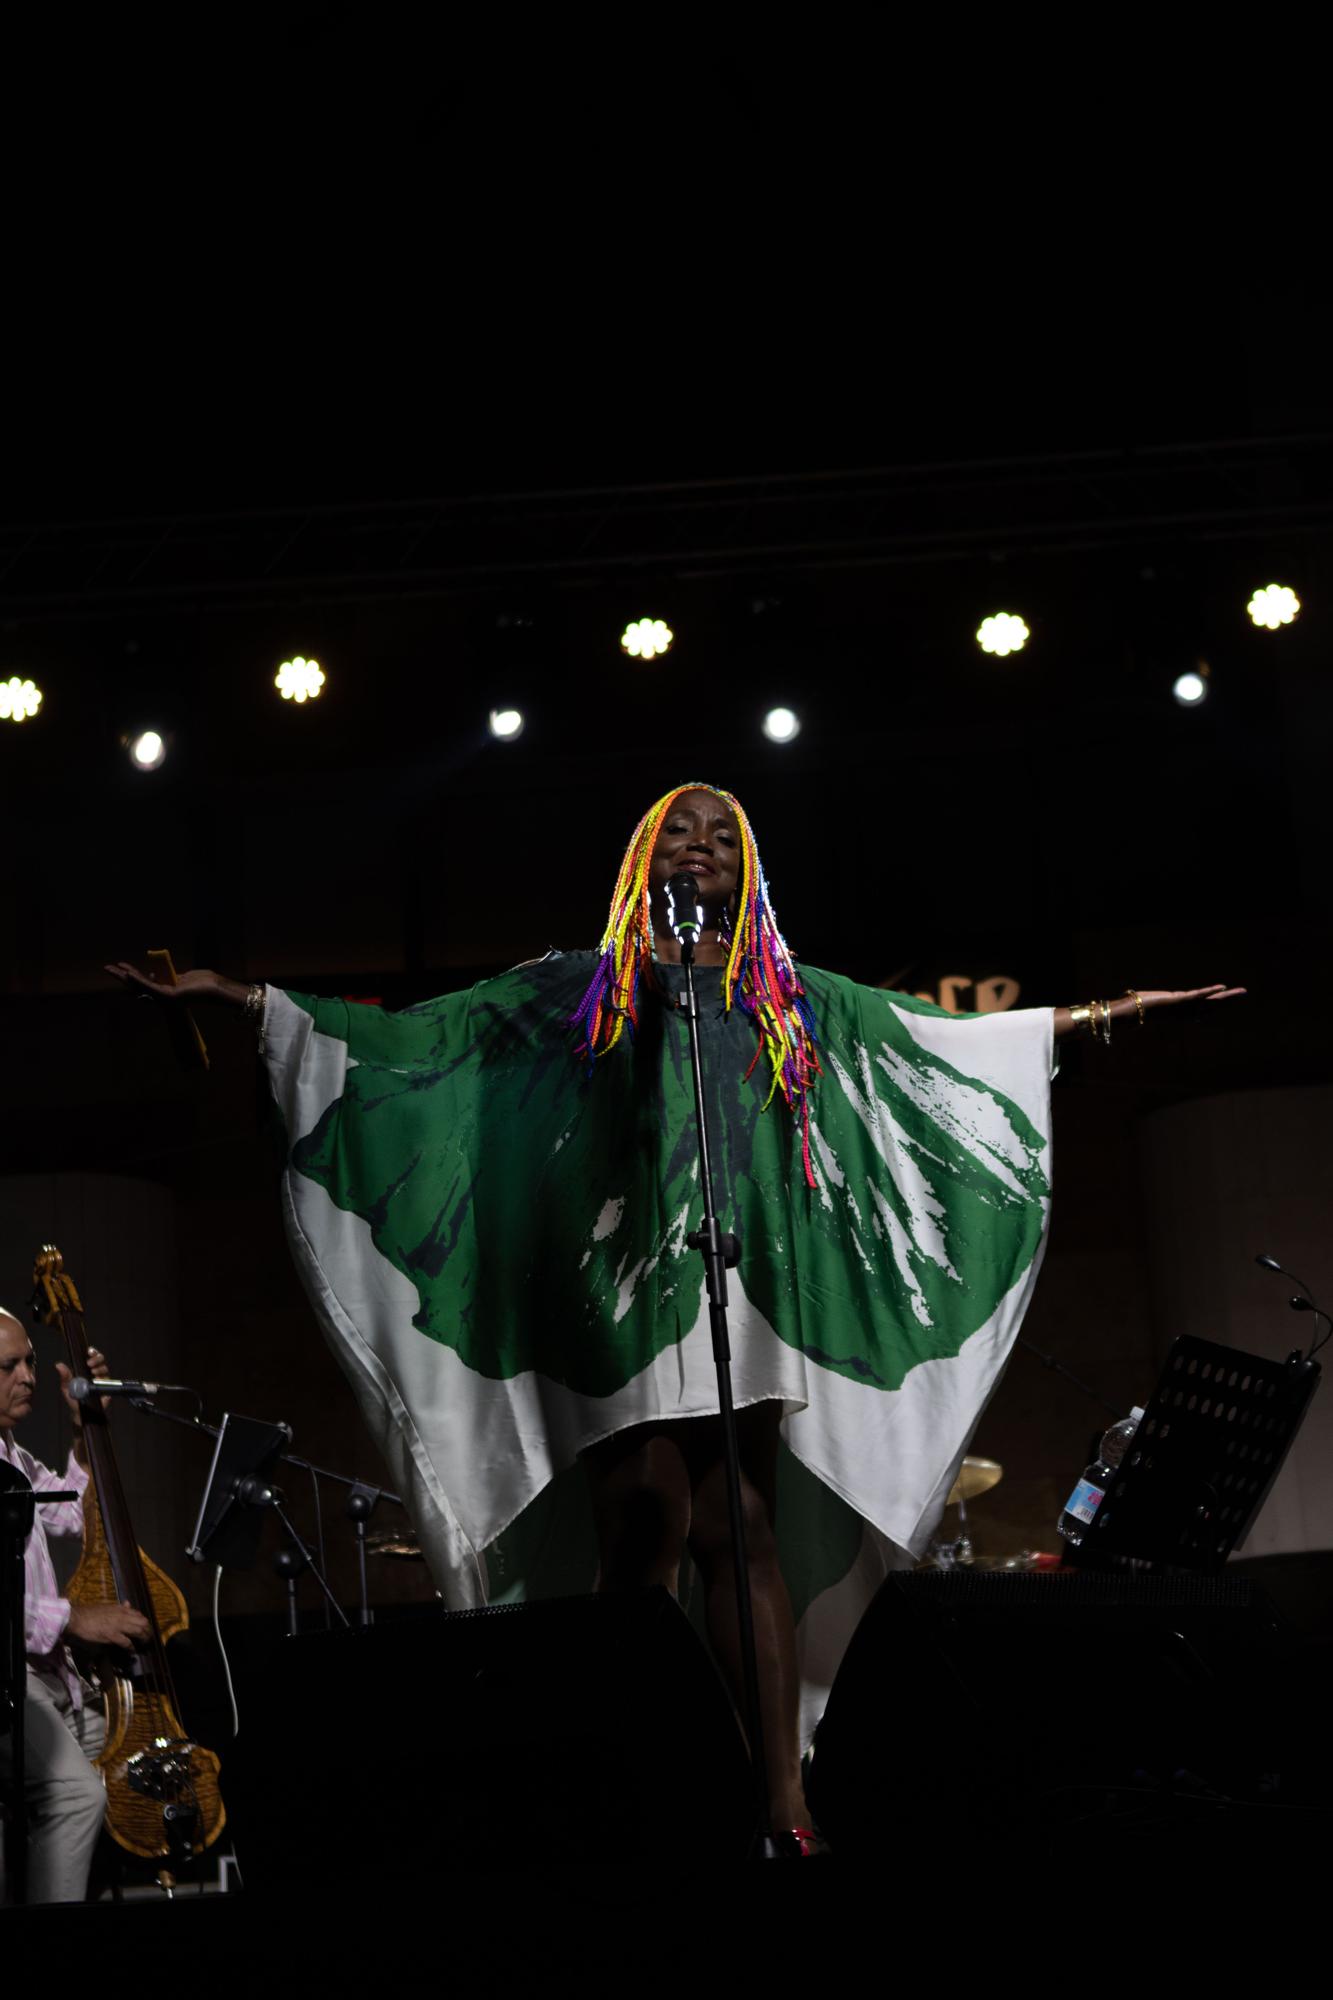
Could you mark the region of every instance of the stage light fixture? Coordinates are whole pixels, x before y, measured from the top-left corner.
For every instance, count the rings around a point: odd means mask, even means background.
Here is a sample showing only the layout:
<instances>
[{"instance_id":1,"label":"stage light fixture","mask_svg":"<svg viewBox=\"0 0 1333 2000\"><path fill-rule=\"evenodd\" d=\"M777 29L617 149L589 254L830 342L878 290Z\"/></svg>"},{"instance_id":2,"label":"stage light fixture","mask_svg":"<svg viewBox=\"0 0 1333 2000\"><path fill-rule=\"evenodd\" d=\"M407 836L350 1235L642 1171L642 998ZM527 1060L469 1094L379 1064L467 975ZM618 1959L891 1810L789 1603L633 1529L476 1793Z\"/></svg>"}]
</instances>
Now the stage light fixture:
<instances>
[{"instance_id":1,"label":"stage light fixture","mask_svg":"<svg viewBox=\"0 0 1333 2000\"><path fill-rule=\"evenodd\" d=\"M673 642L675 634L662 620L643 617L627 626L621 638L622 648L632 656L647 661L666 652Z\"/></svg>"},{"instance_id":2,"label":"stage light fixture","mask_svg":"<svg viewBox=\"0 0 1333 2000\"><path fill-rule=\"evenodd\" d=\"M984 618L975 635L978 644L984 652L1004 658L1022 649L1030 636L1030 629L1019 615L1001 611Z\"/></svg>"},{"instance_id":3,"label":"stage light fixture","mask_svg":"<svg viewBox=\"0 0 1333 2000\"><path fill-rule=\"evenodd\" d=\"M326 677L316 660L297 657L282 663L275 677L275 685L284 700L293 700L299 705L320 696Z\"/></svg>"},{"instance_id":4,"label":"stage light fixture","mask_svg":"<svg viewBox=\"0 0 1333 2000\"><path fill-rule=\"evenodd\" d=\"M0 683L0 719L19 722L35 717L43 699L42 692L29 677L21 679L15 675Z\"/></svg>"},{"instance_id":5,"label":"stage light fixture","mask_svg":"<svg viewBox=\"0 0 1333 2000\"><path fill-rule=\"evenodd\" d=\"M1172 692L1178 704L1188 707L1198 706L1206 697L1208 693L1207 668L1201 665L1199 669L1182 672L1174 682Z\"/></svg>"},{"instance_id":6,"label":"stage light fixture","mask_svg":"<svg viewBox=\"0 0 1333 2000\"><path fill-rule=\"evenodd\" d=\"M1248 614L1256 627L1276 630L1281 626L1291 624L1301 609L1300 600L1290 587L1273 583L1253 592L1247 606Z\"/></svg>"},{"instance_id":7,"label":"stage light fixture","mask_svg":"<svg viewBox=\"0 0 1333 2000\"><path fill-rule=\"evenodd\" d=\"M131 759L137 768L146 771L156 770L164 762L167 746L160 732L150 729L139 733L131 739L128 746Z\"/></svg>"},{"instance_id":8,"label":"stage light fixture","mask_svg":"<svg viewBox=\"0 0 1333 2000\"><path fill-rule=\"evenodd\" d=\"M519 710L513 708L491 709L489 716L489 725L490 733L499 740L512 741L521 733L524 727L524 717Z\"/></svg>"},{"instance_id":9,"label":"stage light fixture","mask_svg":"<svg viewBox=\"0 0 1333 2000\"><path fill-rule=\"evenodd\" d=\"M762 731L771 742L784 743L791 741L800 733L801 721L791 709L784 707L774 707L763 717Z\"/></svg>"}]
</instances>

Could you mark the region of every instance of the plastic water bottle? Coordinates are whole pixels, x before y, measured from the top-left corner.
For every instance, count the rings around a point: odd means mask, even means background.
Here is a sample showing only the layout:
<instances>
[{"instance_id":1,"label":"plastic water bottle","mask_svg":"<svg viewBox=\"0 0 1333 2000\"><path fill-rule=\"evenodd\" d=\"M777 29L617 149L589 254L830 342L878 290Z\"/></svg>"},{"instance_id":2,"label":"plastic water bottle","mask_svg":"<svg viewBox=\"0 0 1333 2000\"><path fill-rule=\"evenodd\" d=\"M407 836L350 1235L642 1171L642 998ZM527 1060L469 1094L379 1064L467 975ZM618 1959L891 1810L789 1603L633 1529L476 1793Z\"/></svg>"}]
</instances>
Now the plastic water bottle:
<instances>
[{"instance_id":1,"label":"plastic water bottle","mask_svg":"<svg viewBox=\"0 0 1333 2000\"><path fill-rule=\"evenodd\" d=\"M1087 1529L1093 1521L1116 1469L1119 1465L1144 1414L1143 1408L1135 1406L1128 1417L1110 1426L1103 1435L1096 1460L1085 1467L1057 1523L1059 1533L1073 1545L1081 1544Z\"/></svg>"}]
</instances>

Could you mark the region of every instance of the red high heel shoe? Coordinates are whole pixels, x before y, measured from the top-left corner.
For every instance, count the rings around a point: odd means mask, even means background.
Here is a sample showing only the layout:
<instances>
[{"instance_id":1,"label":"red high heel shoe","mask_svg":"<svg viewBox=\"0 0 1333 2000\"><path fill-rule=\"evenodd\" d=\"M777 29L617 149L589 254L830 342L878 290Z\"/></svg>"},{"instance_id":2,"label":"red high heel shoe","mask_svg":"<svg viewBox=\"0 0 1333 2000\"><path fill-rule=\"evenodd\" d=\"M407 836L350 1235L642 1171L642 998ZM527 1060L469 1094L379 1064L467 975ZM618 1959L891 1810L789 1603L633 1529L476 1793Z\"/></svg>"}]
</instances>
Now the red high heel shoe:
<instances>
[{"instance_id":1,"label":"red high heel shoe","mask_svg":"<svg viewBox=\"0 0 1333 2000\"><path fill-rule=\"evenodd\" d=\"M831 1853L827 1842L816 1829L799 1827L787 1830L788 1836L794 1844L799 1858L811 1858L827 1856Z\"/></svg>"}]
</instances>

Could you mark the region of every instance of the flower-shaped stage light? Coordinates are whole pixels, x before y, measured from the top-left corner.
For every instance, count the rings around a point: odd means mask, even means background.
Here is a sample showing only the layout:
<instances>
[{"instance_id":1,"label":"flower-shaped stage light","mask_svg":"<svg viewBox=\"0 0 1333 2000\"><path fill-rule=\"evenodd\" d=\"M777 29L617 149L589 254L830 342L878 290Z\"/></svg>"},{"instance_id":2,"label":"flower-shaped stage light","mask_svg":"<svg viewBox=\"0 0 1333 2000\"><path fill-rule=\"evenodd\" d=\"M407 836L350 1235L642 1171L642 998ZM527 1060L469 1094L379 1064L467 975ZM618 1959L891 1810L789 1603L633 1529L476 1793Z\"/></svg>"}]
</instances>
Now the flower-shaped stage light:
<instances>
[{"instance_id":1,"label":"flower-shaped stage light","mask_svg":"<svg viewBox=\"0 0 1333 2000\"><path fill-rule=\"evenodd\" d=\"M650 619L645 617L628 625L621 639L622 648L632 656L648 661L668 650L674 638L674 632L660 619Z\"/></svg>"},{"instance_id":2,"label":"flower-shaped stage light","mask_svg":"<svg viewBox=\"0 0 1333 2000\"><path fill-rule=\"evenodd\" d=\"M1030 635L1028 626L1020 616L1006 612L999 612L984 619L976 632L976 640L983 651L1003 658L1023 648Z\"/></svg>"},{"instance_id":3,"label":"flower-shaped stage light","mask_svg":"<svg viewBox=\"0 0 1333 2000\"><path fill-rule=\"evenodd\" d=\"M1246 607L1255 626L1273 630L1293 622L1301 607L1296 593L1289 587L1273 583L1254 592Z\"/></svg>"},{"instance_id":4,"label":"flower-shaped stage light","mask_svg":"<svg viewBox=\"0 0 1333 2000\"><path fill-rule=\"evenodd\" d=\"M282 663L275 678L275 685L284 700L293 700L298 704L303 704L308 700L318 697L327 678L316 661L298 656Z\"/></svg>"},{"instance_id":5,"label":"flower-shaped stage light","mask_svg":"<svg viewBox=\"0 0 1333 2000\"><path fill-rule=\"evenodd\" d=\"M43 699L41 690L29 679L12 676L6 681L0 682L0 719L21 722L36 715Z\"/></svg>"}]
</instances>

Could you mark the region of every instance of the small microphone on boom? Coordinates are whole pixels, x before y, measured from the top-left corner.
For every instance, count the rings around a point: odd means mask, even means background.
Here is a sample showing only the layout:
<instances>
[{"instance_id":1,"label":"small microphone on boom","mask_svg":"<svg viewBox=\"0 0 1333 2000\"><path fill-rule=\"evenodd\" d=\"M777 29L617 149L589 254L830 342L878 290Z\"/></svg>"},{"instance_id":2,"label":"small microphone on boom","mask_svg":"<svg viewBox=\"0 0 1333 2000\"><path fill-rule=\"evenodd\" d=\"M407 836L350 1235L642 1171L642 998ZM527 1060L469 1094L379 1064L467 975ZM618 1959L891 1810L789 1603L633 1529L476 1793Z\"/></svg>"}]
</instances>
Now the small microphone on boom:
<instances>
[{"instance_id":1,"label":"small microphone on boom","mask_svg":"<svg viewBox=\"0 0 1333 2000\"><path fill-rule=\"evenodd\" d=\"M77 1403L104 1396L153 1396L168 1392L195 1393L185 1385L104 1378L89 1378L78 1376L69 1381L69 1393Z\"/></svg>"}]
</instances>

